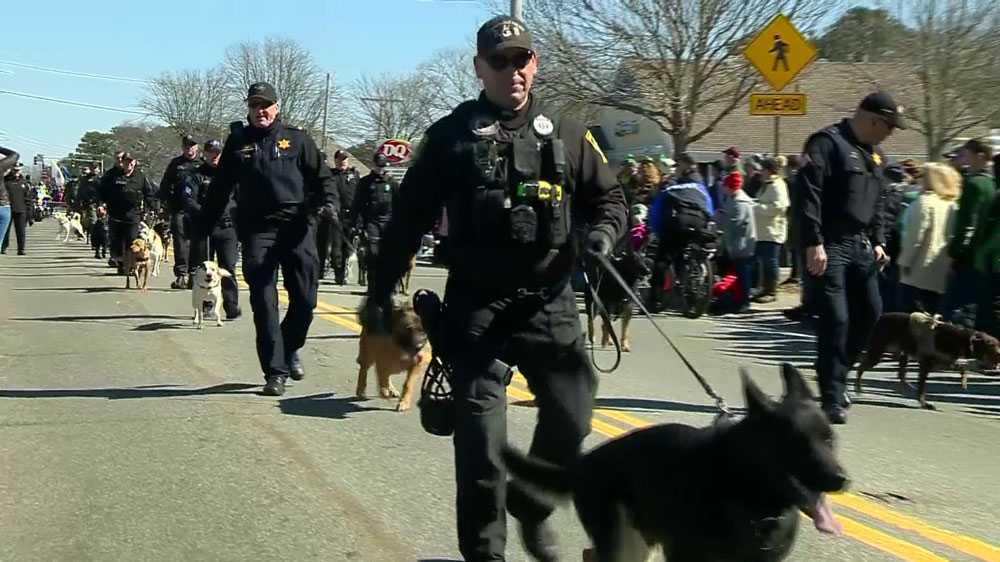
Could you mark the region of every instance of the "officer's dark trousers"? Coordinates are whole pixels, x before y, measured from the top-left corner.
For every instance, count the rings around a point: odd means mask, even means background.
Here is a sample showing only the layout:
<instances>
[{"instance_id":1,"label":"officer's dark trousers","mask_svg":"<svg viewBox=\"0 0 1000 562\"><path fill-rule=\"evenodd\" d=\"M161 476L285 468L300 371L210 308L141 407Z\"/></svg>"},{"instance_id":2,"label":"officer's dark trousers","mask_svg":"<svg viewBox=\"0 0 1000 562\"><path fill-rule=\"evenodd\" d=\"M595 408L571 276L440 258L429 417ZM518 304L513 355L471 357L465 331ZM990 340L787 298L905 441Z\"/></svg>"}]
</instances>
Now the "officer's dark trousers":
<instances>
[{"instance_id":1,"label":"officer's dark trousers","mask_svg":"<svg viewBox=\"0 0 1000 562\"><path fill-rule=\"evenodd\" d=\"M468 288L450 282L446 295L449 348L458 350L451 358L454 370L453 385L456 407L454 443L457 492L457 527L460 551L467 562L504 560L506 537L506 509L523 522L530 524L544 520L552 511L552 506L536 501L515 483L508 484L506 470L498 463L500 449L506 442L506 390L502 373L490 368L493 359L498 358L519 368L535 398L539 416L529 453L557 464L566 464L578 454L582 440L589 433L596 380L585 355L581 330L573 292L568 285L555 297L544 301L538 297L496 300L471 293Z\"/></svg>"},{"instance_id":2,"label":"officer's dark trousers","mask_svg":"<svg viewBox=\"0 0 1000 562\"><path fill-rule=\"evenodd\" d=\"M330 258L336 275L338 279L342 279L345 275L347 262L350 253L348 233L344 229L344 222L338 221L331 231L331 249Z\"/></svg>"},{"instance_id":3,"label":"officer's dark trousers","mask_svg":"<svg viewBox=\"0 0 1000 562\"><path fill-rule=\"evenodd\" d=\"M830 241L824 245L828 260L826 272L820 277L811 276L817 292L815 296L820 318L817 339L818 355L817 368L821 397L824 405L832 406L837 405L846 406L844 395L847 373L867 342L882 307L878 284L878 278L872 246L865 237L859 235Z\"/></svg>"},{"instance_id":4,"label":"officer's dark trousers","mask_svg":"<svg viewBox=\"0 0 1000 562\"><path fill-rule=\"evenodd\" d=\"M176 278L190 273L188 260L190 249L190 231L188 217L183 213L173 213L170 218L170 228L172 236L174 251L174 260L173 272Z\"/></svg>"},{"instance_id":5,"label":"officer's dark trousers","mask_svg":"<svg viewBox=\"0 0 1000 562\"><path fill-rule=\"evenodd\" d=\"M194 271L201 263L214 257L220 267L231 273L235 276L238 257L238 241L235 229L231 227L222 228L216 227L208 239L191 239L189 263ZM223 308L227 316L232 316L239 307L238 298L238 286L235 277L223 277L221 281L223 302Z\"/></svg>"},{"instance_id":6,"label":"officer's dark trousers","mask_svg":"<svg viewBox=\"0 0 1000 562\"><path fill-rule=\"evenodd\" d=\"M13 230L16 238L18 252L24 252L26 248L27 212L11 212L11 221L7 228L6 236L3 240L2 246L2 250L6 251L11 242L11 230Z\"/></svg>"},{"instance_id":7,"label":"officer's dark trousers","mask_svg":"<svg viewBox=\"0 0 1000 562\"><path fill-rule=\"evenodd\" d=\"M120 262L131 244L139 235L139 225L137 220L118 220L112 219L109 223L109 231L111 242L110 250L111 256Z\"/></svg>"},{"instance_id":8,"label":"officer's dark trousers","mask_svg":"<svg viewBox=\"0 0 1000 562\"><path fill-rule=\"evenodd\" d=\"M243 274L249 289L256 333L256 344L260 364L265 376L287 375L289 371L288 362L290 355L304 345L317 300L319 266L315 243L315 227L303 219L292 222L277 224L262 232L248 233L243 240ZM280 267L289 302L284 320L279 320L277 274Z\"/></svg>"},{"instance_id":9,"label":"officer's dark trousers","mask_svg":"<svg viewBox=\"0 0 1000 562\"><path fill-rule=\"evenodd\" d=\"M320 273L324 274L329 266L328 260L332 243L333 233L337 226L337 222L329 218L322 217L318 221L316 227L317 253L318 254Z\"/></svg>"}]
</instances>

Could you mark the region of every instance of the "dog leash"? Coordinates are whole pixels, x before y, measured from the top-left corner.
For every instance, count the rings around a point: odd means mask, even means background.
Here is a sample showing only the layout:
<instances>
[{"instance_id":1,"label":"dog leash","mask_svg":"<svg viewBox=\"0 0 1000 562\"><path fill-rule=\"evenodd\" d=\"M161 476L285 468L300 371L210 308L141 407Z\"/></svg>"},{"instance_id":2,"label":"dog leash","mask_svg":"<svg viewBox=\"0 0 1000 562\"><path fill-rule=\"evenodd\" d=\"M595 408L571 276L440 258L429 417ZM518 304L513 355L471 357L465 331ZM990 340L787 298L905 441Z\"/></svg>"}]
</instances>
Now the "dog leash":
<instances>
[{"instance_id":1,"label":"dog leash","mask_svg":"<svg viewBox=\"0 0 1000 562\"><path fill-rule=\"evenodd\" d=\"M585 269L583 271L584 281L590 295L594 308L598 313L600 318L609 333L615 348L616 356L614 364L610 368L604 369L598 365L596 359L593 342L592 341L590 350L591 362L595 369L604 374L609 374L615 371L619 366L621 362L622 354L621 344L617 334L614 329L612 319L603 302L598 295L598 291L594 283L591 282L590 277ZM594 275L597 280L597 288L600 285L600 279L598 275ZM594 334L590 333L589 337L593 340Z\"/></svg>"},{"instance_id":2,"label":"dog leash","mask_svg":"<svg viewBox=\"0 0 1000 562\"><path fill-rule=\"evenodd\" d=\"M613 279L619 284L631 301L635 304L668 344L699 383L707 395L713 399L721 417L731 418L735 417L724 398L717 394L711 386L672 340L656 322L646 308L611 263L607 255L600 253L597 257L598 262ZM596 297L595 290L588 284L592 293ZM600 307L606 313L602 303ZM617 338L613 337L617 345Z\"/></svg>"}]
</instances>

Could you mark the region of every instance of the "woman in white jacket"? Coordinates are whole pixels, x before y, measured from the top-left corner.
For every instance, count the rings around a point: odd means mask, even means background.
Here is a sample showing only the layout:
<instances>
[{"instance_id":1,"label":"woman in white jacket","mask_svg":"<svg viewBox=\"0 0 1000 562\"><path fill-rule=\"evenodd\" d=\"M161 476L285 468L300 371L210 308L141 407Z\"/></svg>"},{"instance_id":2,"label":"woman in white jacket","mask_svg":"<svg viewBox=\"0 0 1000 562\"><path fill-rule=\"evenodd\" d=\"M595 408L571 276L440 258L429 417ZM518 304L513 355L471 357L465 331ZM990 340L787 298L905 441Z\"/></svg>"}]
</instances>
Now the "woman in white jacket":
<instances>
[{"instance_id":1,"label":"woman in white jacket","mask_svg":"<svg viewBox=\"0 0 1000 562\"><path fill-rule=\"evenodd\" d=\"M762 289L753 300L759 303L775 302L779 271L779 259L782 246L786 241L787 231L787 215L790 204L787 185L781 175L781 166L776 158L766 158L763 163L763 185L758 193L754 211L756 226L757 242L755 251L757 266L757 270L761 272Z\"/></svg>"},{"instance_id":2,"label":"woman in white jacket","mask_svg":"<svg viewBox=\"0 0 1000 562\"><path fill-rule=\"evenodd\" d=\"M900 267L904 309L909 312L918 311L934 314L939 311L940 299L945 290L951 263L947 250L953 218L961 191L961 176L950 166L938 163L929 163L924 166L924 172L921 181L923 191L916 201L908 208L901 239L901 251L898 261Z\"/></svg>"}]
</instances>

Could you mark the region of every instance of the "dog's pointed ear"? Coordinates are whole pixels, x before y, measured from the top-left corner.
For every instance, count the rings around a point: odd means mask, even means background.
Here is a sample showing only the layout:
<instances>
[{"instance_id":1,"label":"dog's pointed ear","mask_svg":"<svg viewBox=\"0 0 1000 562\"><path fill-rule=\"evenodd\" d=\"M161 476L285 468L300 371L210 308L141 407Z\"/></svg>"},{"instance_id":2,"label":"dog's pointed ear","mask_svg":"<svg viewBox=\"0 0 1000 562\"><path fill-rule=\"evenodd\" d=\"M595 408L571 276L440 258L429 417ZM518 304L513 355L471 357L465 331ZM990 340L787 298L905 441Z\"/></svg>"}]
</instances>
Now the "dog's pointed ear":
<instances>
[{"instance_id":1,"label":"dog's pointed ear","mask_svg":"<svg viewBox=\"0 0 1000 562\"><path fill-rule=\"evenodd\" d=\"M806 401L813 400L813 395L800 371L788 362L781 364L781 372L784 383L785 392L783 400L789 400Z\"/></svg>"},{"instance_id":2,"label":"dog's pointed ear","mask_svg":"<svg viewBox=\"0 0 1000 562\"><path fill-rule=\"evenodd\" d=\"M219 273L221 277L225 277L229 278L233 277L233 274L224 268L219 267Z\"/></svg>"},{"instance_id":3,"label":"dog's pointed ear","mask_svg":"<svg viewBox=\"0 0 1000 562\"><path fill-rule=\"evenodd\" d=\"M740 372L744 390L747 411L749 416L755 416L767 414L773 411L774 407L774 403L759 387L753 380L746 369L741 367Z\"/></svg>"}]
</instances>

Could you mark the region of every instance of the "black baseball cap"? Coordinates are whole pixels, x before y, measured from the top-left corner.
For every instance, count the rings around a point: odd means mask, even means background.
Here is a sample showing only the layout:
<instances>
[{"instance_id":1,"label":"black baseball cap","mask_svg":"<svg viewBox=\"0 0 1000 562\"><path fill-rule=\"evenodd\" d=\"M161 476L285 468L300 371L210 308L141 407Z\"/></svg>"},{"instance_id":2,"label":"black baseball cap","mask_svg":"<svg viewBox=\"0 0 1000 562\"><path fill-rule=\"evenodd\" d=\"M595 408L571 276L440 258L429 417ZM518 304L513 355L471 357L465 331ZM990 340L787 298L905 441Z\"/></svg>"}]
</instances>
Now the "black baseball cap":
<instances>
[{"instance_id":1,"label":"black baseball cap","mask_svg":"<svg viewBox=\"0 0 1000 562\"><path fill-rule=\"evenodd\" d=\"M210 139L204 143L203 149L206 151L221 152L222 150L222 144L220 140L214 139Z\"/></svg>"},{"instance_id":2,"label":"black baseball cap","mask_svg":"<svg viewBox=\"0 0 1000 562\"><path fill-rule=\"evenodd\" d=\"M501 15L493 18L484 23L477 32L477 50L479 55L485 55L508 48L519 48L532 51L532 39L530 33L523 22L508 16Z\"/></svg>"},{"instance_id":3,"label":"black baseball cap","mask_svg":"<svg viewBox=\"0 0 1000 562\"><path fill-rule=\"evenodd\" d=\"M339 149L335 152L334 157L334 159L338 161L341 160L345 159L349 157L348 153L343 150Z\"/></svg>"},{"instance_id":4,"label":"black baseball cap","mask_svg":"<svg viewBox=\"0 0 1000 562\"><path fill-rule=\"evenodd\" d=\"M185 135L181 138L182 146L187 147L196 145L199 143L190 135Z\"/></svg>"},{"instance_id":5,"label":"black baseball cap","mask_svg":"<svg viewBox=\"0 0 1000 562\"><path fill-rule=\"evenodd\" d=\"M903 116L904 108L896 102L888 93L882 91L869 94L863 100L858 108L883 117L891 124L898 129L907 129L907 125Z\"/></svg>"},{"instance_id":6,"label":"black baseball cap","mask_svg":"<svg viewBox=\"0 0 1000 562\"><path fill-rule=\"evenodd\" d=\"M278 97L275 88L270 84L266 82L258 82L251 85L248 90L247 101L249 101L254 98L262 99L262 100L270 102L272 104L278 102Z\"/></svg>"},{"instance_id":7,"label":"black baseball cap","mask_svg":"<svg viewBox=\"0 0 1000 562\"><path fill-rule=\"evenodd\" d=\"M388 166L389 162L388 157L384 154L380 152L375 155L373 159L373 162L376 167L384 167Z\"/></svg>"}]
</instances>

